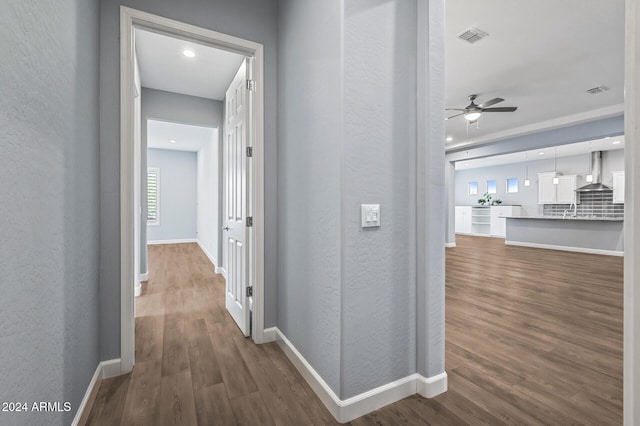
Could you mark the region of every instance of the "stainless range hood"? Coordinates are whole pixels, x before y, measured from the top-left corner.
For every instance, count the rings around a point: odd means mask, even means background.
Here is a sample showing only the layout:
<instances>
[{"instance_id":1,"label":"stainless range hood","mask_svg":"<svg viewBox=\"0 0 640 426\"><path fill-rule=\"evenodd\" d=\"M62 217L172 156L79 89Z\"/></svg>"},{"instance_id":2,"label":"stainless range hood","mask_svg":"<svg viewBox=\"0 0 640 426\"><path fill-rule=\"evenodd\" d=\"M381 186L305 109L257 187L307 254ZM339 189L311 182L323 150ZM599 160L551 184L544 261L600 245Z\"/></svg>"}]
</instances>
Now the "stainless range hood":
<instances>
[{"instance_id":1,"label":"stainless range hood","mask_svg":"<svg viewBox=\"0 0 640 426\"><path fill-rule=\"evenodd\" d=\"M612 188L609 187L602 184L602 151L595 151L591 153L592 169L591 173L593 177L593 182L588 184L581 187L576 190L578 192L589 192L608 191L612 191Z\"/></svg>"}]
</instances>

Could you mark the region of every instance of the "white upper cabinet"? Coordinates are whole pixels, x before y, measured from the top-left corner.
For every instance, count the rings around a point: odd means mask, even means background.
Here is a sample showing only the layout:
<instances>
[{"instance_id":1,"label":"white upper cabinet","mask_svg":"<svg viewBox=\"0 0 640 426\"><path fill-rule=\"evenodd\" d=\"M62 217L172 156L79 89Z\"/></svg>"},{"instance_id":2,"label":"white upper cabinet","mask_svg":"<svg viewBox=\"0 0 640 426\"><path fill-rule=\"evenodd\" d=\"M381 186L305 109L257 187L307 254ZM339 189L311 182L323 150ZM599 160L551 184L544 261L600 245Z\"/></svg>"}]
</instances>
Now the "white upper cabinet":
<instances>
[{"instance_id":1,"label":"white upper cabinet","mask_svg":"<svg viewBox=\"0 0 640 426\"><path fill-rule=\"evenodd\" d=\"M576 201L576 192L578 180L576 175L560 175L556 172L538 173L538 204L569 204ZM558 184L553 184L553 179L557 177L558 179Z\"/></svg>"},{"instance_id":2,"label":"white upper cabinet","mask_svg":"<svg viewBox=\"0 0 640 426\"><path fill-rule=\"evenodd\" d=\"M553 184L553 178L557 176L557 172L549 172L545 173L538 173L538 204L553 204L557 203L556 185Z\"/></svg>"},{"instance_id":3,"label":"white upper cabinet","mask_svg":"<svg viewBox=\"0 0 640 426\"><path fill-rule=\"evenodd\" d=\"M577 189L577 175L563 175L558 177L560 182L556 186L557 194L556 199L557 204L570 204L576 201L576 194L575 190Z\"/></svg>"},{"instance_id":4,"label":"white upper cabinet","mask_svg":"<svg viewBox=\"0 0 640 426\"><path fill-rule=\"evenodd\" d=\"M625 193L625 171L616 171L612 172L613 180L612 179L613 195L613 203L624 203Z\"/></svg>"}]
</instances>

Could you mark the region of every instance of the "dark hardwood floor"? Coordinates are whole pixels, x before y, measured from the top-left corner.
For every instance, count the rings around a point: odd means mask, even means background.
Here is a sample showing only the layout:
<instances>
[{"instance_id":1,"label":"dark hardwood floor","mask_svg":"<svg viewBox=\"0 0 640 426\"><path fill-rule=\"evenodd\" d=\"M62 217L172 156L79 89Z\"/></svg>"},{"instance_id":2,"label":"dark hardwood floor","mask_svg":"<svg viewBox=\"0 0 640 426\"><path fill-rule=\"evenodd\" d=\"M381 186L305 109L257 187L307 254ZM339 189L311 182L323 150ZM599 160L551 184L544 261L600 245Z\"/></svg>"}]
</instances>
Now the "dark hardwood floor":
<instances>
[{"instance_id":1,"label":"dark hardwood floor","mask_svg":"<svg viewBox=\"0 0 640 426\"><path fill-rule=\"evenodd\" d=\"M615 425L622 423L622 258L505 246L502 239L457 236L457 248L447 249L446 328L446 369L449 376L449 391L431 400L413 396L350 422L354 425ZM256 345L243 337L224 308L224 283L196 244L150 246L150 279L136 303L136 364L132 374L101 381L87 419L88 425L312 425L337 424L276 344Z\"/></svg>"}]
</instances>

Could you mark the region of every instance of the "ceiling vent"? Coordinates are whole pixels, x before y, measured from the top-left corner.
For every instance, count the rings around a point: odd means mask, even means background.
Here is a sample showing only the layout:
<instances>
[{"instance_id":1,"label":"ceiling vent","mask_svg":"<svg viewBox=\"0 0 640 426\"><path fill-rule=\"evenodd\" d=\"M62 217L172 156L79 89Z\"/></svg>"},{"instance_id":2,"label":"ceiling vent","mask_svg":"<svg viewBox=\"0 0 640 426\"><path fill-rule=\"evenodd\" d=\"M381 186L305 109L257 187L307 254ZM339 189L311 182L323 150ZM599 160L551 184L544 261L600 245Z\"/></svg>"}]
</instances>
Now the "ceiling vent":
<instances>
[{"instance_id":1,"label":"ceiling vent","mask_svg":"<svg viewBox=\"0 0 640 426\"><path fill-rule=\"evenodd\" d=\"M602 93L611 89L607 88L609 87L602 85L604 86L600 86L592 88L587 90L588 93L593 95Z\"/></svg>"},{"instance_id":2,"label":"ceiling vent","mask_svg":"<svg viewBox=\"0 0 640 426\"><path fill-rule=\"evenodd\" d=\"M488 36L489 34L481 30L474 27L470 27L456 36L457 37L472 44L477 42Z\"/></svg>"}]
</instances>

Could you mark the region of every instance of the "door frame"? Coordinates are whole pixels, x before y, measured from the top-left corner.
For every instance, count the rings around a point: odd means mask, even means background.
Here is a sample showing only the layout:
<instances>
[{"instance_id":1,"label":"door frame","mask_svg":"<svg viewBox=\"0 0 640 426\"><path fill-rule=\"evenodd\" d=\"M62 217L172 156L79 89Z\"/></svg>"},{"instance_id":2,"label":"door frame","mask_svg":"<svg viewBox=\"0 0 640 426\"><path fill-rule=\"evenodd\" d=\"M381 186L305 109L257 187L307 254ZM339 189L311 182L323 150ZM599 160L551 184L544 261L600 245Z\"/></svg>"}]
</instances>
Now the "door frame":
<instances>
[{"instance_id":1,"label":"door frame","mask_svg":"<svg viewBox=\"0 0 640 426\"><path fill-rule=\"evenodd\" d=\"M251 76L256 86L252 101L253 139L253 173L248 181L248 189L252 203L253 229L247 234L251 241L253 263L250 267L248 284L253 286L252 337L256 343L265 343L264 322L264 101L264 56L262 44L206 29L126 7L121 5L120 10L120 213L121 319L121 343L120 372L125 374L131 371L135 362L134 271L134 235L141 230L134 227L134 215L138 213L135 206L140 204L140 199L134 199L135 190L134 171L141 167L140 160L134 153L133 102L134 72L134 27L143 28L254 58Z\"/></svg>"}]
</instances>

